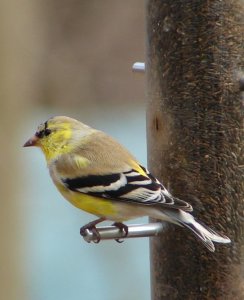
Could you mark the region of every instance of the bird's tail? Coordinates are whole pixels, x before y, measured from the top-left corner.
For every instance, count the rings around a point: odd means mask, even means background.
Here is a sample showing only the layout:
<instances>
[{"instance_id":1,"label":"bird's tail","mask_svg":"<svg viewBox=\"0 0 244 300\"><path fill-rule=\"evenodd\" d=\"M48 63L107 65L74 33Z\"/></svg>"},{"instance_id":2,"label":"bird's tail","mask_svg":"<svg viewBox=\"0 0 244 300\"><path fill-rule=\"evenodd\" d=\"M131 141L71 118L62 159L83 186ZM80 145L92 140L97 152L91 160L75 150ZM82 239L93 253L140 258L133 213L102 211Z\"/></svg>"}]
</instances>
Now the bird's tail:
<instances>
[{"instance_id":1,"label":"bird's tail","mask_svg":"<svg viewBox=\"0 0 244 300\"><path fill-rule=\"evenodd\" d=\"M206 247L212 252L214 252L215 248L213 242L222 243L230 243L231 241L228 237L218 233L213 230L207 226L199 223L194 218L190 213L182 211L183 210L172 210L174 209L169 210L164 209L163 214L167 217L163 219L170 220L171 222L181 226L183 226L191 230L200 240L204 245Z\"/></svg>"}]
</instances>

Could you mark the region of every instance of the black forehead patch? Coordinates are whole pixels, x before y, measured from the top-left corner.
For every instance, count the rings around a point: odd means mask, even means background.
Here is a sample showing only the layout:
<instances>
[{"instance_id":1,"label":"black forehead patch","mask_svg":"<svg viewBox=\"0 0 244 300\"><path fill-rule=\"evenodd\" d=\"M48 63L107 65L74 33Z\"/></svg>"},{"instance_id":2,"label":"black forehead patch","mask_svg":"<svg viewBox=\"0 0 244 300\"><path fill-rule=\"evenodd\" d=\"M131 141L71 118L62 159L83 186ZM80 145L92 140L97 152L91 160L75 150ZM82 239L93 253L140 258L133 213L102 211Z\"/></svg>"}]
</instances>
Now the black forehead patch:
<instances>
[{"instance_id":1,"label":"black forehead patch","mask_svg":"<svg viewBox=\"0 0 244 300\"><path fill-rule=\"evenodd\" d=\"M44 136L48 136L51 132L51 131L48 127L48 122L47 120L44 124L44 129L39 130L34 134L39 138L43 138ZM41 127L43 127L42 124Z\"/></svg>"}]
</instances>

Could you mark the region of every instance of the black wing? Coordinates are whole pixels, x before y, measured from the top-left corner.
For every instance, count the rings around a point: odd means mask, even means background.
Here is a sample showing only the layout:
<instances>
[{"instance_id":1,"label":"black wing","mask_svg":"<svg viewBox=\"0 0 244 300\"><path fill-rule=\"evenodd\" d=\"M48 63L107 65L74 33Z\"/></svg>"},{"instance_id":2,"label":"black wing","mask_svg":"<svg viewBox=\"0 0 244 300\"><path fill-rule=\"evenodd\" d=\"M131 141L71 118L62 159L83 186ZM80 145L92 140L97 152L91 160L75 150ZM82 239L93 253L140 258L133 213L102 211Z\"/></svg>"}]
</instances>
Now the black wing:
<instances>
[{"instance_id":1,"label":"black wing","mask_svg":"<svg viewBox=\"0 0 244 300\"><path fill-rule=\"evenodd\" d=\"M103 175L93 175L74 178L62 178L63 184L69 189L73 191L116 201L124 201L146 205L153 205L158 204L169 208L181 209L187 211L192 211L191 205L184 201L172 196L157 179L152 176L146 169L142 167L145 172L145 176L133 169L129 171L120 173Z\"/></svg>"}]
</instances>

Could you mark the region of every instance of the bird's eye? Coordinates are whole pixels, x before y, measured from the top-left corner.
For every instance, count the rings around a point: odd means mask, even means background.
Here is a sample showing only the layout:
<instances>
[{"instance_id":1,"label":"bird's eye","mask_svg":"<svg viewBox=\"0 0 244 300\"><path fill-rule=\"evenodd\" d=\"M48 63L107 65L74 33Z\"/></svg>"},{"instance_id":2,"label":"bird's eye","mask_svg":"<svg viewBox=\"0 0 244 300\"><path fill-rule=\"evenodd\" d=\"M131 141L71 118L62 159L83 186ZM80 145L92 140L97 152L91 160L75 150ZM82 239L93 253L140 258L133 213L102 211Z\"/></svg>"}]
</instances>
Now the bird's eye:
<instances>
[{"instance_id":1,"label":"bird's eye","mask_svg":"<svg viewBox=\"0 0 244 300\"><path fill-rule=\"evenodd\" d=\"M35 133L35 135L39 138L43 138L44 136L48 136L51 132L51 130L47 128L44 130L42 130Z\"/></svg>"},{"instance_id":2,"label":"bird's eye","mask_svg":"<svg viewBox=\"0 0 244 300\"><path fill-rule=\"evenodd\" d=\"M47 136L51 133L51 130L47 128L47 129L44 130L44 135Z\"/></svg>"}]
</instances>

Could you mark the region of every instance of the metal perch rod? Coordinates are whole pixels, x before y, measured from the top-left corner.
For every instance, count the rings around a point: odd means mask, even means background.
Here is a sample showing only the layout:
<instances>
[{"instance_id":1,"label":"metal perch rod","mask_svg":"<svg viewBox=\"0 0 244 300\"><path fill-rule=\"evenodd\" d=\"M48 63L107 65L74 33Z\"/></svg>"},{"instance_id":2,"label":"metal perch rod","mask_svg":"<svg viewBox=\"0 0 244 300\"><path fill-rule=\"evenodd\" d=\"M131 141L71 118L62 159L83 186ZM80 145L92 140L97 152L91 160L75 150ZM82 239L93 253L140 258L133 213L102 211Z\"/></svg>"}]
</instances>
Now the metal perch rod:
<instances>
[{"instance_id":1,"label":"metal perch rod","mask_svg":"<svg viewBox=\"0 0 244 300\"><path fill-rule=\"evenodd\" d=\"M132 67L132 69L134 72L138 72L143 73L145 72L145 63L143 62L135 62Z\"/></svg>"},{"instance_id":2,"label":"metal perch rod","mask_svg":"<svg viewBox=\"0 0 244 300\"><path fill-rule=\"evenodd\" d=\"M145 237L151 237L159 235L160 231L161 233L164 227L162 223L150 223L148 224L140 224L128 225L128 235L124 237L124 232L121 231L118 227L114 226L109 226L97 227L97 230L100 236L100 240L122 239L132 238ZM86 229L85 233L82 235L85 241L89 243L97 240L97 236L90 230Z\"/></svg>"}]
</instances>

